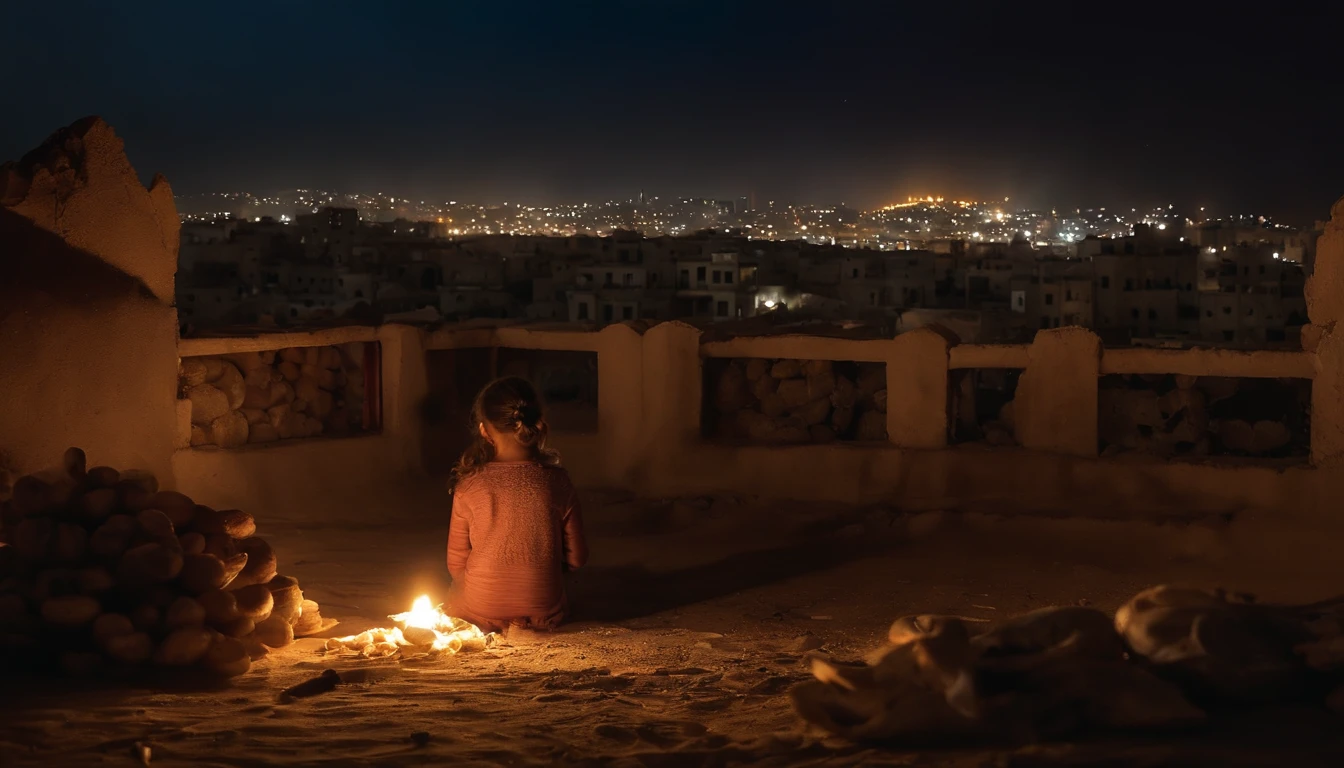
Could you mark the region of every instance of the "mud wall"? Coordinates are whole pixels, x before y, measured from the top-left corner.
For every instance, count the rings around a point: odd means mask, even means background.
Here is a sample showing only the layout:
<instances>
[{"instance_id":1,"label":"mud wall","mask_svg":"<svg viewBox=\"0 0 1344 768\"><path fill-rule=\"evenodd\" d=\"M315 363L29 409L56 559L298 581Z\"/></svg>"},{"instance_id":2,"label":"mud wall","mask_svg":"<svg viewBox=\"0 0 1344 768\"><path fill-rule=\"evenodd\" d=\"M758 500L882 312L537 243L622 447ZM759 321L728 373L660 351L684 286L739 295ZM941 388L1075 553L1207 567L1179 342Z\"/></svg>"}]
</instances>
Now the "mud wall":
<instances>
[{"instance_id":1,"label":"mud wall","mask_svg":"<svg viewBox=\"0 0 1344 768\"><path fill-rule=\"evenodd\" d=\"M146 190L125 157L120 140L104 122L90 118L62 130L19 161L0 166L0 469L19 474L49 467L72 445L86 447L93 463L150 470L167 479L173 447L177 321L172 299L178 247L177 216L168 184L160 177ZM4 486L4 471L0 471L0 493Z\"/></svg>"}]
</instances>

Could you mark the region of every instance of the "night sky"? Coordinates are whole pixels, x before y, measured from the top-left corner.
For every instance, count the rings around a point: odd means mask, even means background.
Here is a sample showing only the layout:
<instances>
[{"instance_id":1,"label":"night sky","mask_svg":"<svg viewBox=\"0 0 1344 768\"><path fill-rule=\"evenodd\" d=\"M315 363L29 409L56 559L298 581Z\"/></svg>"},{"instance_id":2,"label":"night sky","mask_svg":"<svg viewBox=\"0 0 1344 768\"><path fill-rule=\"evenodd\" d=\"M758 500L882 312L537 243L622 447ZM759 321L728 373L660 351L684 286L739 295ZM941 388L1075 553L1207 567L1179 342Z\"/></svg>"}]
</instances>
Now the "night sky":
<instances>
[{"instance_id":1,"label":"night sky","mask_svg":"<svg viewBox=\"0 0 1344 768\"><path fill-rule=\"evenodd\" d=\"M493 202L628 198L639 193L770 199L869 206L925 194L986 199L1007 196L1036 206L1207 205L1226 213L1265 213L1310 222L1344 192L1344 69L1341 12L1293 13L1274 3L1216 15L1181 11L1176 3L1053 4L1041 11L1030 3L776 2L361 2L276 0L270 3L11 3L1 12L7 113L0 123L0 158L16 158L52 131L86 114L101 114L120 132L140 173L164 172L179 193L311 187Z\"/></svg>"}]
</instances>

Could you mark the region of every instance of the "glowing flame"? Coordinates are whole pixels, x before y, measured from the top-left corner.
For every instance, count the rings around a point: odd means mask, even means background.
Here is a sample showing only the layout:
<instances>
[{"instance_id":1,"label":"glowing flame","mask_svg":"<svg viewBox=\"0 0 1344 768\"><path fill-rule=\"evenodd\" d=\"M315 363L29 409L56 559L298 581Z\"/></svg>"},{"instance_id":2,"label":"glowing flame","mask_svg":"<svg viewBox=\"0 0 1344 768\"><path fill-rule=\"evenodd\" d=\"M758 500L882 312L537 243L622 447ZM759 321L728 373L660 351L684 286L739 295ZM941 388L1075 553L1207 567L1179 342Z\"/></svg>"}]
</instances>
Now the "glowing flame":
<instances>
[{"instance_id":1,"label":"glowing flame","mask_svg":"<svg viewBox=\"0 0 1344 768\"><path fill-rule=\"evenodd\" d=\"M411 610L388 616L402 627L370 629L356 635L327 640L326 647L328 651L348 650L358 652L361 657L376 658L391 656L406 648L438 653L445 652L452 654L485 648L493 636L485 634L477 627L464 620L446 615L441 609L441 605L434 605L426 594L414 600Z\"/></svg>"}]
</instances>

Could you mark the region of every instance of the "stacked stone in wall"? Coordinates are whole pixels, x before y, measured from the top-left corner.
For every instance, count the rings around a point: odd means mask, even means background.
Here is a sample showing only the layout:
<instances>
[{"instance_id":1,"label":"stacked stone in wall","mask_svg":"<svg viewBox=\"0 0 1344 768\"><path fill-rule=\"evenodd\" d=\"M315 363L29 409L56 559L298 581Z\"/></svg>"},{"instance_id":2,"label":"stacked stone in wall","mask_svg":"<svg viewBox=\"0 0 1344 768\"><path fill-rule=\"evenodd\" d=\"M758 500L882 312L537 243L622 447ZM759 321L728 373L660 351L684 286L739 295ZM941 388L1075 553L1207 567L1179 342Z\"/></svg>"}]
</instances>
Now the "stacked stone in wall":
<instances>
[{"instance_id":1,"label":"stacked stone in wall","mask_svg":"<svg viewBox=\"0 0 1344 768\"><path fill-rule=\"evenodd\" d=\"M179 369L179 397L191 402L191 445L236 448L247 444L362 431L365 393L364 358L365 344L356 342L339 346L297 347L276 351L248 352L182 359Z\"/></svg>"},{"instance_id":2,"label":"stacked stone in wall","mask_svg":"<svg viewBox=\"0 0 1344 768\"><path fill-rule=\"evenodd\" d=\"M1014 401L1017 377L1021 369L961 369L951 378L953 411L952 438L953 443L982 443L996 447L1009 447L1017 445L1014 416Z\"/></svg>"},{"instance_id":3,"label":"stacked stone in wall","mask_svg":"<svg viewBox=\"0 0 1344 768\"><path fill-rule=\"evenodd\" d=\"M1104 376L1099 394L1099 435L1104 455L1135 451L1160 456L1191 455L1229 455L1259 457L1282 457L1306 454L1309 446L1309 423L1310 381L1295 379L1253 379L1175 375Z\"/></svg>"},{"instance_id":4,"label":"stacked stone in wall","mask_svg":"<svg viewBox=\"0 0 1344 768\"><path fill-rule=\"evenodd\" d=\"M837 441L886 441L886 372L883 364L807 360L754 358L728 360L713 382L712 400L716 419L716 437L779 444L822 443Z\"/></svg>"}]
</instances>

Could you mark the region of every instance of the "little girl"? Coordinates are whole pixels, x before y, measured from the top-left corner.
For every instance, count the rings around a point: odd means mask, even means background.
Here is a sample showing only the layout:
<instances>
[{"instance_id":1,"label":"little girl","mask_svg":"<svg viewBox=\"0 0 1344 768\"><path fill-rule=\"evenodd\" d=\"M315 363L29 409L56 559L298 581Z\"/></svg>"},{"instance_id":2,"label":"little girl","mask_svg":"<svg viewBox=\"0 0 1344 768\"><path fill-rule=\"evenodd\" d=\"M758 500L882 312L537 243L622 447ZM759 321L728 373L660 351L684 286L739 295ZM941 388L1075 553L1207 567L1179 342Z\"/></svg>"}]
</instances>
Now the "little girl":
<instances>
[{"instance_id":1,"label":"little girl","mask_svg":"<svg viewBox=\"0 0 1344 768\"><path fill-rule=\"evenodd\" d=\"M568 609L561 571L583 567L587 555L578 496L565 469L560 468L558 455L545 447L548 430L534 386L524 379L509 376L487 385L476 398L472 412L476 436L453 471L454 493L446 561L457 593L449 611L490 633L514 625L535 629L552 629L563 620Z\"/></svg>"}]
</instances>

